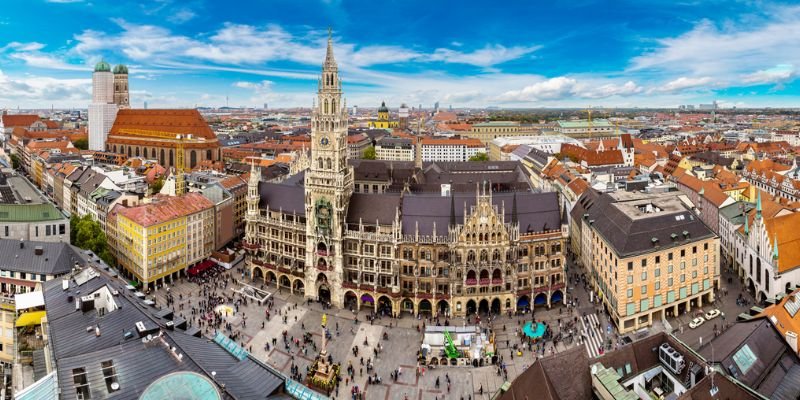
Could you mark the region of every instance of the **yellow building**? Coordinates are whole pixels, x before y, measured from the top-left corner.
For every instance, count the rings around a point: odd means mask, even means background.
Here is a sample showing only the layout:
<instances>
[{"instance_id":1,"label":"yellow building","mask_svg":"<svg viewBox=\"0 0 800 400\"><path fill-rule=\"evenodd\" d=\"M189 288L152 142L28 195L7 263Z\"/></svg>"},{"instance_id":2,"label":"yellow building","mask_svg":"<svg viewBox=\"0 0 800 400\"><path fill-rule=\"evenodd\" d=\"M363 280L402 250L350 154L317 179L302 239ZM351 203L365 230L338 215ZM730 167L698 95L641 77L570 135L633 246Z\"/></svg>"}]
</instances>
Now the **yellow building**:
<instances>
[{"instance_id":1,"label":"yellow building","mask_svg":"<svg viewBox=\"0 0 800 400\"><path fill-rule=\"evenodd\" d=\"M370 128L383 129L390 129L399 127L399 122L390 120L389 110L383 101L378 111L378 116L377 120L370 121L369 126Z\"/></svg>"},{"instance_id":2,"label":"yellow building","mask_svg":"<svg viewBox=\"0 0 800 400\"><path fill-rule=\"evenodd\" d=\"M115 251L118 260L128 275L137 281L149 285L153 283L160 285L175 278L183 271L194 264L207 258L214 249L214 204L198 193L190 193L182 196L158 199L152 203L130 208L123 208L118 211L116 217L116 238L109 242L116 246Z\"/></svg>"},{"instance_id":3,"label":"yellow building","mask_svg":"<svg viewBox=\"0 0 800 400\"><path fill-rule=\"evenodd\" d=\"M674 192L648 194L628 192L618 192L599 195L590 189L581 197L572 216L581 220L581 260L589 268L592 286L622 334L652 325L653 321L676 315L689 314L714 300L714 289L719 287L719 238L696 216L692 213Z\"/></svg>"}]
</instances>

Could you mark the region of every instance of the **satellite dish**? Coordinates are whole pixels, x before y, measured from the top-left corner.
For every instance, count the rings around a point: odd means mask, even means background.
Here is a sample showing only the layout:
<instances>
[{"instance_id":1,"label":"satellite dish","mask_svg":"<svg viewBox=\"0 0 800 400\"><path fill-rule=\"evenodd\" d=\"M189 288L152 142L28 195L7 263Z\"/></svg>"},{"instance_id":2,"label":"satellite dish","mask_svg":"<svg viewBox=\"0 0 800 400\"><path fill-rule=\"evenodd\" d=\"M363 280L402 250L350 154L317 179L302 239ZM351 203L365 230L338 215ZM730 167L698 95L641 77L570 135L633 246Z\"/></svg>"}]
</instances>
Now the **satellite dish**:
<instances>
[{"instance_id":1,"label":"satellite dish","mask_svg":"<svg viewBox=\"0 0 800 400\"><path fill-rule=\"evenodd\" d=\"M147 342L151 341L153 338L151 334L148 334L146 337Z\"/></svg>"}]
</instances>

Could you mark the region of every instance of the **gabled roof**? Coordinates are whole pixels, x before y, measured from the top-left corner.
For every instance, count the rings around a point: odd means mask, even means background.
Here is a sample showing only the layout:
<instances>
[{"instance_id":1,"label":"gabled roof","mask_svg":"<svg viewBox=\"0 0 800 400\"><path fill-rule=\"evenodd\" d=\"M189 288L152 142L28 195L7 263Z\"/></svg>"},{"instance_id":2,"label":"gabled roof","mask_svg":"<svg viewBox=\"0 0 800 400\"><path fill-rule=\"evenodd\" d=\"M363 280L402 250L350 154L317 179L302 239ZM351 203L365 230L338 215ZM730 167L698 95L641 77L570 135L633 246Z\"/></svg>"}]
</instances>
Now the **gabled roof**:
<instances>
[{"instance_id":1,"label":"gabled roof","mask_svg":"<svg viewBox=\"0 0 800 400\"><path fill-rule=\"evenodd\" d=\"M127 136L120 133L120 129L136 129L158 131L186 134L191 134L198 138L203 138L207 140L216 140L216 136L198 110L194 109L120 109L117 114L109 135Z\"/></svg>"},{"instance_id":2,"label":"gabled roof","mask_svg":"<svg viewBox=\"0 0 800 400\"><path fill-rule=\"evenodd\" d=\"M77 248L63 242L51 242L23 241L8 239L0 239L0 269L10 271L50 275L59 275L69 272L76 262L83 263L84 257ZM41 254L36 254L37 248L41 248ZM66 240L70 232L65 232ZM19 248L21 242L23 247Z\"/></svg>"},{"instance_id":3,"label":"gabled roof","mask_svg":"<svg viewBox=\"0 0 800 400\"><path fill-rule=\"evenodd\" d=\"M6 114L0 116L2 120L4 127L8 128L11 127L29 127L35 122L40 120L40 117L37 115L21 114Z\"/></svg>"}]
</instances>

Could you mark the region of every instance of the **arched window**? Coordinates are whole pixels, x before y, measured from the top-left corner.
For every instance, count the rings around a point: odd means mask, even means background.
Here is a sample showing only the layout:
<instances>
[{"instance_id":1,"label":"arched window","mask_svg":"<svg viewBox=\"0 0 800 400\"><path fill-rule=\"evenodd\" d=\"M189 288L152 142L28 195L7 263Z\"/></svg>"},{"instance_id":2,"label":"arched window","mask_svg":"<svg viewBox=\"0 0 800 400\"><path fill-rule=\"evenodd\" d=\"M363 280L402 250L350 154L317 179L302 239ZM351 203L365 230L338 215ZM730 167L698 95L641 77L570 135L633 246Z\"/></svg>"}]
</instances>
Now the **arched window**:
<instances>
[{"instance_id":1,"label":"arched window","mask_svg":"<svg viewBox=\"0 0 800 400\"><path fill-rule=\"evenodd\" d=\"M169 165L170 167L174 167L174 151L175 150L171 149L169 151Z\"/></svg>"},{"instance_id":2,"label":"arched window","mask_svg":"<svg viewBox=\"0 0 800 400\"><path fill-rule=\"evenodd\" d=\"M327 114L328 112L328 102L327 98L324 102L324 114Z\"/></svg>"},{"instance_id":3,"label":"arched window","mask_svg":"<svg viewBox=\"0 0 800 400\"><path fill-rule=\"evenodd\" d=\"M320 169L324 168L323 161L323 159L322 158L318 158L318 168Z\"/></svg>"},{"instance_id":4,"label":"arched window","mask_svg":"<svg viewBox=\"0 0 800 400\"><path fill-rule=\"evenodd\" d=\"M211 160L212 158L212 150L208 149L206 152L206 158L207 160Z\"/></svg>"},{"instance_id":5,"label":"arched window","mask_svg":"<svg viewBox=\"0 0 800 400\"><path fill-rule=\"evenodd\" d=\"M164 149L161 149L160 152L160 163L163 167L165 163L165 153Z\"/></svg>"},{"instance_id":6,"label":"arched window","mask_svg":"<svg viewBox=\"0 0 800 400\"><path fill-rule=\"evenodd\" d=\"M196 166L197 162L197 155L195 150L191 150L190 155L190 168L194 168Z\"/></svg>"},{"instance_id":7,"label":"arched window","mask_svg":"<svg viewBox=\"0 0 800 400\"><path fill-rule=\"evenodd\" d=\"M334 113L335 113L336 109L336 101L334 100L332 100L331 107L331 112Z\"/></svg>"},{"instance_id":8,"label":"arched window","mask_svg":"<svg viewBox=\"0 0 800 400\"><path fill-rule=\"evenodd\" d=\"M326 161L326 165L327 169L331 169L332 167L332 162L330 158L327 158Z\"/></svg>"}]
</instances>

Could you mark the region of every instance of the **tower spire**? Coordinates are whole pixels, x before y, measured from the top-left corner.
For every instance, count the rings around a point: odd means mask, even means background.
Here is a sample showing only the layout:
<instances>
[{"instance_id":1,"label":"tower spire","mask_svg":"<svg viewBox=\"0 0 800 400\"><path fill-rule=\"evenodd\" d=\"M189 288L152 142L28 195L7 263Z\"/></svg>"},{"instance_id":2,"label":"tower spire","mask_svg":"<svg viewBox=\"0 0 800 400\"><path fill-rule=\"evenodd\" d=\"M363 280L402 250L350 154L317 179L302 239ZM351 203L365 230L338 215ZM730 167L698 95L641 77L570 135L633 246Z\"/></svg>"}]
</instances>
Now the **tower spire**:
<instances>
[{"instance_id":1,"label":"tower spire","mask_svg":"<svg viewBox=\"0 0 800 400\"><path fill-rule=\"evenodd\" d=\"M451 200L450 215L450 228L455 227L456 223L454 196L452 190L450 193Z\"/></svg>"},{"instance_id":2,"label":"tower spire","mask_svg":"<svg viewBox=\"0 0 800 400\"><path fill-rule=\"evenodd\" d=\"M761 192L759 189L757 196L756 215L756 219L761 219L762 215L762 207Z\"/></svg>"},{"instance_id":3,"label":"tower spire","mask_svg":"<svg viewBox=\"0 0 800 400\"><path fill-rule=\"evenodd\" d=\"M328 29L328 34L327 49L325 61L326 66L335 65L336 62L334 56L333 52L332 29L330 26Z\"/></svg>"},{"instance_id":4,"label":"tower spire","mask_svg":"<svg viewBox=\"0 0 800 400\"><path fill-rule=\"evenodd\" d=\"M518 221L517 200L516 192L515 191L513 195L512 212L512 223L516 224Z\"/></svg>"},{"instance_id":5,"label":"tower spire","mask_svg":"<svg viewBox=\"0 0 800 400\"><path fill-rule=\"evenodd\" d=\"M777 233L775 233L774 238L773 248L773 252L772 256L774 260L777 260L778 258L778 244Z\"/></svg>"}]
</instances>

